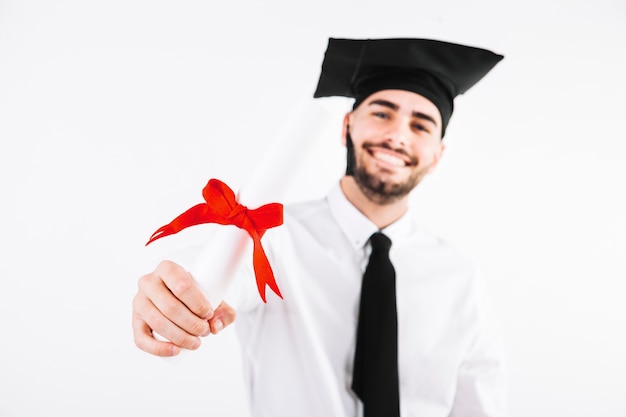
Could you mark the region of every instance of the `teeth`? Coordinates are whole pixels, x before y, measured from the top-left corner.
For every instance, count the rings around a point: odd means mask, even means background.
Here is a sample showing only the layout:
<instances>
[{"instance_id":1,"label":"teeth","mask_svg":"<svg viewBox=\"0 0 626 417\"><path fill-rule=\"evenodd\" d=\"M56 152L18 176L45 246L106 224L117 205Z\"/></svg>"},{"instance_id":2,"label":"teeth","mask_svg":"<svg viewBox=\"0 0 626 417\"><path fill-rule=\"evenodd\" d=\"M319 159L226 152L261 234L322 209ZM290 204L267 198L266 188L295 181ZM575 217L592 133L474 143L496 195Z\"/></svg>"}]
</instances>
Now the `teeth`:
<instances>
[{"instance_id":1,"label":"teeth","mask_svg":"<svg viewBox=\"0 0 626 417\"><path fill-rule=\"evenodd\" d=\"M387 153L378 152L374 154L376 158L383 161L396 166L401 167L405 166L405 161L402 159Z\"/></svg>"}]
</instances>

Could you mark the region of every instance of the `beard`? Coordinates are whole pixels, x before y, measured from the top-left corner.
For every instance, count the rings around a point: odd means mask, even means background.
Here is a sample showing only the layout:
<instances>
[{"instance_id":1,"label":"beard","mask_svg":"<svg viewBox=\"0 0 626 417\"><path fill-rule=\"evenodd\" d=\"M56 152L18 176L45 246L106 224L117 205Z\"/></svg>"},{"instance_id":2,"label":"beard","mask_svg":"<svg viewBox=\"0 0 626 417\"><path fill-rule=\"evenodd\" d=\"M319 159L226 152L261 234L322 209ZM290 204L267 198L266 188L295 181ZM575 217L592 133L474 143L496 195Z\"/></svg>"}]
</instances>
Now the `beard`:
<instances>
[{"instance_id":1,"label":"beard","mask_svg":"<svg viewBox=\"0 0 626 417\"><path fill-rule=\"evenodd\" d=\"M352 140L349 131L346 134L347 162L346 175L352 175L359 188L369 200L378 204L384 205L393 203L409 194L419 183L426 174L426 170L428 167L414 171L406 180L400 183L390 183L368 172L363 163L359 164L357 160ZM418 161L414 161L416 165ZM384 147L386 145L379 145Z\"/></svg>"}]
</instances>

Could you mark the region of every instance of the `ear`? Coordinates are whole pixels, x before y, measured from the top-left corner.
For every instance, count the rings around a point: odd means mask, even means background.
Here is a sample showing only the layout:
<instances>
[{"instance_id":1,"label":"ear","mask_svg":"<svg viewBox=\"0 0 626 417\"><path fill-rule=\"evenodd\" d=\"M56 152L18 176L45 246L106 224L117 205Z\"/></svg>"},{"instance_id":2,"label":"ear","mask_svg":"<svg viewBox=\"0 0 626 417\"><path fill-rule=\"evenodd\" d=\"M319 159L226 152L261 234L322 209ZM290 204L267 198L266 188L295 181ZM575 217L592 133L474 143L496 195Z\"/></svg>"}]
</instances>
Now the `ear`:
<instances>
[{"instance_id":1,"label":"ear","mask_svg":"<svg viewBox=\"0 0 626 417\"><path fill-rule=\"evenodd\" d=\"M349 112L344 115L343 122L342 132L341 137L343 146L345 147L347 143L347 137L349 126L350 126L351 112Z\"/></svg>"},{"instance_id":2,"label":"ear","mask_svg":"<svg viewBox=\"0 0 626 417\"><path fill-rule=\"evenodd\" d=\"M429 166L427 170L427 174L429 174L434 171L434 170L438 164L443 155L445 148L445 144L442 142L440 142L440 146L439 149L435 152L434 159L430 166Z\"/></svg>"}]
</instances>

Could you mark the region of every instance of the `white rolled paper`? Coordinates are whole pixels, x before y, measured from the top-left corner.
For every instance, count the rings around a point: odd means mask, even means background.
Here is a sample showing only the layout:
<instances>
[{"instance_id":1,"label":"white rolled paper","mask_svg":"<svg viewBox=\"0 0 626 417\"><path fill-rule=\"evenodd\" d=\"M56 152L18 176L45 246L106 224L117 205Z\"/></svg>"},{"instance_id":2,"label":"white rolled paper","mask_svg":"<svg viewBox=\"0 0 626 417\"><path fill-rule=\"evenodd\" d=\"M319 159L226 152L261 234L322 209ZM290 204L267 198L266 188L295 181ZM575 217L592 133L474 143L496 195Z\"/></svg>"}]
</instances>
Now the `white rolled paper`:
<instances>
[{"instance_id":1,"label":"white rolled paper","mask_svg":"<svg viewBox=\"0 0 626 417\"><path fill-rule=\"evenodd\" d=\"M307 158L312 154L311 150L320 143L324 135L329 135L328 111L310 98L300 98L296 103L273 138L266 154L253 168L237 193L237 201L251 209L273 202L281 202L293 179L298 177L297 173L305 164ZM241 265L244 253L249 253L248 248L252 243L252 239L246 231L233 226L221 226L215 228L189 270L204 294L215 309L219 306L232 283ZM188 357L183 350L178 356L167 359L171 362L179 362L182 356ZM156 333L155 337L161 340L166 340ZM272 291L268 287L267 295Z\"/></svg>"}]
</instances>

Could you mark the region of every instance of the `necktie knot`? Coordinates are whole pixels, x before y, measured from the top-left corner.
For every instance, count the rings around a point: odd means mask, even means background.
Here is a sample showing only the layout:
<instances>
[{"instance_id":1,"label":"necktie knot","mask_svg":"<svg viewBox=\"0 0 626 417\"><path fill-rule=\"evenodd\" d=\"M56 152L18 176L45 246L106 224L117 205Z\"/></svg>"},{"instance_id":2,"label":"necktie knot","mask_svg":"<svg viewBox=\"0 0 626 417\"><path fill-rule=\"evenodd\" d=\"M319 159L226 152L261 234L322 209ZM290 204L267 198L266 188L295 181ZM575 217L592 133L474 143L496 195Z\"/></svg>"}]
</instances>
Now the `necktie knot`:
<instances>
[{"instance_id":1,"label":"necktie knot","mask_svg":"<svg viewBox=\"0 0 626 417\"><path fill-rule=\"evenodd\" d=\"M390 239L386 235L381 232L376 232L370 236L370 242L372 246L372 250L378 252L378 251L383 252L389 252L392 243Z\"/></svg>"}]
</instances>

